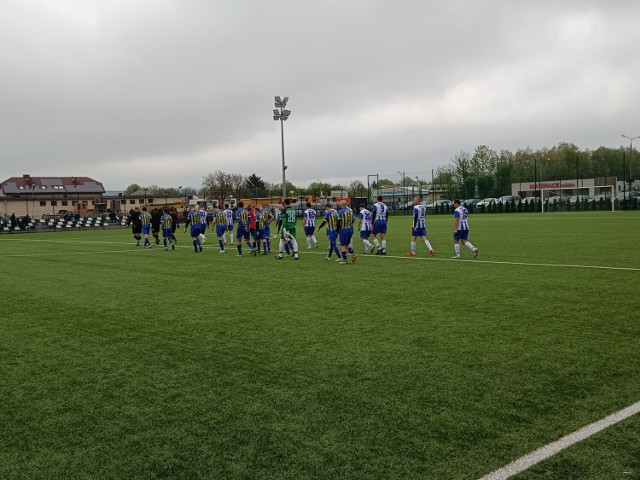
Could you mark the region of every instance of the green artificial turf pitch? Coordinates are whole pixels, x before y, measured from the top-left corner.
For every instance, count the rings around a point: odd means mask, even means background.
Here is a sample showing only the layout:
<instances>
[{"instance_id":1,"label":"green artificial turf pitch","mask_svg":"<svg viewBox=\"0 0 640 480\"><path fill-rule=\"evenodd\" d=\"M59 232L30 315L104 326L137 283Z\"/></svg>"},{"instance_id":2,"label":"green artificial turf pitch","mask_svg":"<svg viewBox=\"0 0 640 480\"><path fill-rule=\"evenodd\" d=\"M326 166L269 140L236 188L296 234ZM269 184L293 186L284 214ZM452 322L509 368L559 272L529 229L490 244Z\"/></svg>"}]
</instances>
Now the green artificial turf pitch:
<instances>
[{"instance_id":1,"label":"green artificial turf pitch","mask_svg":"<svg viewBox=\"0 0 640 480\"><path fill-rule=\"evenodd\" d=\"M180 234L176 252L135 247L128 229L7 235L0 237L2 292L0 337L0 479L356 479L477 478L567 434L640 400L640 331L638 319L640 272L640 216L636 213L587 213L472 215L470 240L481 249L477 260L463 247L463 261L451 260L453 220L450 216L428 217L428 232L437 254L432 260L419 243L418 258L408 258L410 217L390 218L387 257L360 255L356 264L341 265L324 260L326 237L320 232L321 249L308 251L303 237L301 260L235 256L235 248L220 256L211 231L203 254L193 254L187 235ZM521 478L640 478L637 415L524 472ZM623 268L617 269L580 268L575 265Z\"/></svg>"}]
</instances>

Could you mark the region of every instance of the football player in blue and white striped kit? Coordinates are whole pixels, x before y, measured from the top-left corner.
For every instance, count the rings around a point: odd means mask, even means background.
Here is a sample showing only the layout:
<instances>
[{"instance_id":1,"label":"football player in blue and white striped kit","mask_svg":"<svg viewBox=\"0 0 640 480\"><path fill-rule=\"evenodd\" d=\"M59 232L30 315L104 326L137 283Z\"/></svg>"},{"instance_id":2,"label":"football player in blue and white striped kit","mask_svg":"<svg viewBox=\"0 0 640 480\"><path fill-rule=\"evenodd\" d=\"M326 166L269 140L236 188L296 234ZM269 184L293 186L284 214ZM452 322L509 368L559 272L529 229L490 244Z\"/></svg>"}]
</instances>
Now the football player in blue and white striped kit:
<instances>
[{"instance_id":1,"label":"football player in blue and white striped kit","mask_svg":"<svg viewBox=\"0 0 640 480\"><path fill-rule=\"evenodd\" d=\"M234 216L234 212L230 209L230 205L226 202L224 206L225 207L224 212L226 216L227 220L227 230L229 233L229 243L233 243L233 238ZM223 239L226 244L227 242L225 238L224 237Z\"/></svg>"},{"instance_id":2,"label":"football player in blue and white striped kit","mask_svg":"<svg viewBox=\"0 0 640 480\"><path fill-rule=\"evenodd\" d=\"M364 204L359 205L359 212L358 216L359 220L359 225L360 237L365 247L364 253L369 253L369 250L373 247L369 240L371 235L372 225L372 213L368 210Z\"/></svg>"},{"instance_id":3,"label":"football player in blue and white striped kit","mask_svg":"<svg viewBox=\"0 0 640 480\"><path fill-rule=\"evenodd\" d=\"M383 196L377 196L377 201L373 206L373 227L372 232L373 242L377 249L376 255L386 255L386 243L387 223L388 207L383 202ZM382 241L380 242L377 237L378 233Z\"/></svg>"},{"instance_id":4,"label":"football player in blue and white striped kit","mask_svg":"<svg viewBox=\"0 0 640 480\"><path fill-rule=\"evenodd\" d=\"M414 216L412 229L410 249L412 250L406 256L412 257L416 255L416 241L417 237L421 237L421 238L428 250L429 256L433 256L435 252L427 238L426 225L426 206L421 204L421 198L417 195L413 201L413 212Z\"/></svg>"},{"instance_id":5,"label":"football player in blue and white striped kit","mask_svg":"<svg viewBox=\"0 0 640 480\"><path fill-rule=\"evenodd\" d=\"M317 212L312 208L312 204L309 202L305 203L307 208L304 212L303 217L303 221L304 229L308 246L307 249L311 249L313 243L317 249L318 247L318 242L314 234L315 233Z\"/></svg>"},{"instance_id":6,"label":"football player in blue and white striped kit","mask_svg":"<svg viewBox=\"0 0 640 480\"><path fill-rule=\"evenodd\" d=\"M205 233L207 226L207 219L206 202L199 210L200 214L201 230L200 234L198 236L200 240L201 244L203 244L206 242L206 238Z\"/></svg>"},{"instance_id":7,"label":"football player in blue and white striped kit","mask_svg":"<svg viewBox=\"0 0 640 480\"><path fill-rule=\"evenodd\" d=\"M469 228L468 217L468 210L463 206L461 206L461 201L457 198L454 202L455 211L454 212L455 225L454 230L454 241L455 255L451 259L460 259L460 242L474 252L474 257L477 257L478 253L478 249L468 241Z\"/></svg>"}]
</instances>

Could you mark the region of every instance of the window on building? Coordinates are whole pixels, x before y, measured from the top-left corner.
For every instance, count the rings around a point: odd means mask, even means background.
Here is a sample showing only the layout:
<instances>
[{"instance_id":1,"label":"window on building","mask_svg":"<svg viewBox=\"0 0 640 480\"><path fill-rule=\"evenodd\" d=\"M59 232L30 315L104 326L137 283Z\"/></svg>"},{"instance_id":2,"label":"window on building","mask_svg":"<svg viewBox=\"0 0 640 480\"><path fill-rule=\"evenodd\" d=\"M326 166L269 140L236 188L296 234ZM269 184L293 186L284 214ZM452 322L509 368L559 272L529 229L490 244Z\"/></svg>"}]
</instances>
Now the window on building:
<instances>
[{"instance_id":1,"label":"window on building","mask_svg":"<svg viewBox=\"0 0 640 480\"><path fill-rule=\"evenodd\" d=\"M154 202L154 199L148 199L148 203L151 204Z\"/></svg>"},{"instance_id":2,"label":"window on building","mask_svg":"<svg viewBox=\"0 0 640 480\"><path fill-rule=\"evenodd\" d=\"M51 206L57 206L57 201L53 200L51 202Z\"/></svg>"},{"instance_id":3,"label":"window on building","mask_svg":"<svg viewBox=\"0 0 640 480\"><path fill-rule=\"evenodd\" d=\"M139 204L144 204L144 199L139 199Z\"/></svg>"},{"instance_id":4,"label":"window on building","mask_svg":"<svg viewBox=\"0 0 640 480\"><path fill-rule=\"evenodd\" d=\"M135 199L130 199L129 203L131 204L135 204Z\"/></svg>"},{"instance_id":5,"label":"window on building","mask_svg":"<svg viewBox=\"0 0 640 480\"><path fill-rule=\"evenodd\" d=\"M126 200L122 200L120 201L121 205L125 205L126 204Z\"/></svg>"},{"instance_id":6,"label":"window on building","mask_svg":"<svg viewBox=\"0 0 640 480\"><path fill-rule=\"evenodd\" d=\"M62 206L68 206L68 201L63 200L62 202Z\"/></svg>"},{"instance_id":7,"label":"window on building","mask_svg":"<svg viewBox=\"0 0 640 480\"><path fill-rule=\"evenodd\" d=\"M95 201L91 201L91 205L95 205Z\"/></svg>"},{"instance_id":8,"label":"window on building","mask_svg":"<svg viewBox=\"0 0 640 480\"><path fill-rule=\"evenodd\" d=\"M39 205L42 207L46 206L46 201L41 201L40 200Z\"/></svg>"},{"instance_id":9,"label":"window on building","mask_svg":"<svg viewBox=\"0 0 640 480\"><path fill-rule=\"evenodd\" d=\"M76 201L72 201L72 206L76 206Z\"/></svg>"}]
</instances>

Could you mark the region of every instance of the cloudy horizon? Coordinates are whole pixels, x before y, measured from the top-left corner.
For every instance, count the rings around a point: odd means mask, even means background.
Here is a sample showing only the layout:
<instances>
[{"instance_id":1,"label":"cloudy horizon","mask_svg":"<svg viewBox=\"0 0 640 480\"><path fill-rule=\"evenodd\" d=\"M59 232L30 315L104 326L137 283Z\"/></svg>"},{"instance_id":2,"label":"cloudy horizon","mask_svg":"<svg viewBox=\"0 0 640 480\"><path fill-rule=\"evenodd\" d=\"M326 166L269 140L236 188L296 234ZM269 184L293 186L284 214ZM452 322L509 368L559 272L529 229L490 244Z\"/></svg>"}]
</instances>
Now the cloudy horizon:
<instances>
[{"instance_id":1,"label":"cloudy horizon","mask_svg":"<svg viewBox=\"0 0 640 480\"><path fill-rule=\"evenodd\" d=\"M301 187L318 179L339 183L376 174L395 179L398 171L427 176L461 151L471 151L482 143L494 149L543 148L569 141L583 148L629 146L620 134L640 135L637 111L640 94L635 84L640 68L634 56L640 37L636 27L640 4L629 1L556 2L334 1L315 3L287 1L266 2L150 1L61 0L57 2L4 0L0 26L2 77L0 81L1 180L14 176L90 176L114 191L130 184L199 187L203 176L218 169L247 175L254 173L271 182L281 181L280 125L272 119L273 96L288 96L291 116L284 126L287 179Z\"/></svg>"}]
</instances>

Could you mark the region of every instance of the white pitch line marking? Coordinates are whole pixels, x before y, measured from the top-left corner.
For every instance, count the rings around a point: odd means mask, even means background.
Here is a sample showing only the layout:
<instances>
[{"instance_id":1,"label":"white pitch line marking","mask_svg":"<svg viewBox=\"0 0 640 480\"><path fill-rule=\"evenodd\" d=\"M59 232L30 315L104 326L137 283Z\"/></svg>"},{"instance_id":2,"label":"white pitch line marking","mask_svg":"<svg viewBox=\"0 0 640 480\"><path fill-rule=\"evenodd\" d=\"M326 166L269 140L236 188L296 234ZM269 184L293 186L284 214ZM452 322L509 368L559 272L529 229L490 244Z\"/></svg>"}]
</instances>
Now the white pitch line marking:
<instances>
[{"instance_id":1,"label":"white pitch line marking","mask_svg":"<svg viewBox=\"0 0 640 480\"><path fill-rule=\"evenodd\" d=\"M625 271L640 272L640 268L628 267L619 267L592 265L568 264L535 263L523 262L496 261L472 259L458 259L460 260L446 258L420 257L411 257L388 255L380 256L369 254L358 254L359 257L388 258L412 261L418 260L429 261L461 262L521 266L561 268L593 269L602 270ZM95 241L87 240L70 240L32 239L25 239L21 241L60 243L102 244L125 245L134 245L130 242ZM0 257L5 257L12 256L19 257L37 255L49 255L47 254L14 254L12 255L0 255ZM311 252L299 251L300 254L322 255L326 257L326 252ZM181 246L176 245L176 248L187 247L191 246L182 244ZM108 251L104 253L112 253ZM89 251L84 254L89 254Z\"/></svg>"},{"instance_id":2,"label":"white pitch line marking","mask_svg":"<svg viewBox=\"0 0 640 480\"><path fill-rule=\"evenodd\" d=\"M411 257L387 255L380 256L369 254L358 254L358 258L388 258L405 260L410 261L420 260L427 261L437 261L454 262L458 263L462 262L507 265L524 266L573 268L594 269L615 270L640 272L640 268L626 267L616 267L592 265L568 264L529 263L525 262L491 261L487 260L467 259L469 260L460 259L416 257ZM314 252L298 252L302 254L325 255L327 253Z\"/></svg>"},{"instance_id":3,"label":"white pitch line marking","mask_svg":"<svg viewBox=\"0 0 640 480\"><path fill-rule=\"evenodd\" d=\"M38 253L12 254L6 254L0 255L0 257L25 257L48 256L61 256L84 255L91 255L113 253L127 253L138 252L142 250L110 250L108 251L102 251L80 252L60 252Z\"/></svg>"},{"instance_id":4,"label":"white pitch line marking","mask_svg":"<svg viewBox=\"0 0 640 480\"><path fill-rule=\"evenodd\" d=\"M587 438L640 412L640 400L634 404L586 426L578 430L540 448L496 470L481 478L480 480L505 480L541 462L567 448Z\"/></svg>"}]
</instances>

